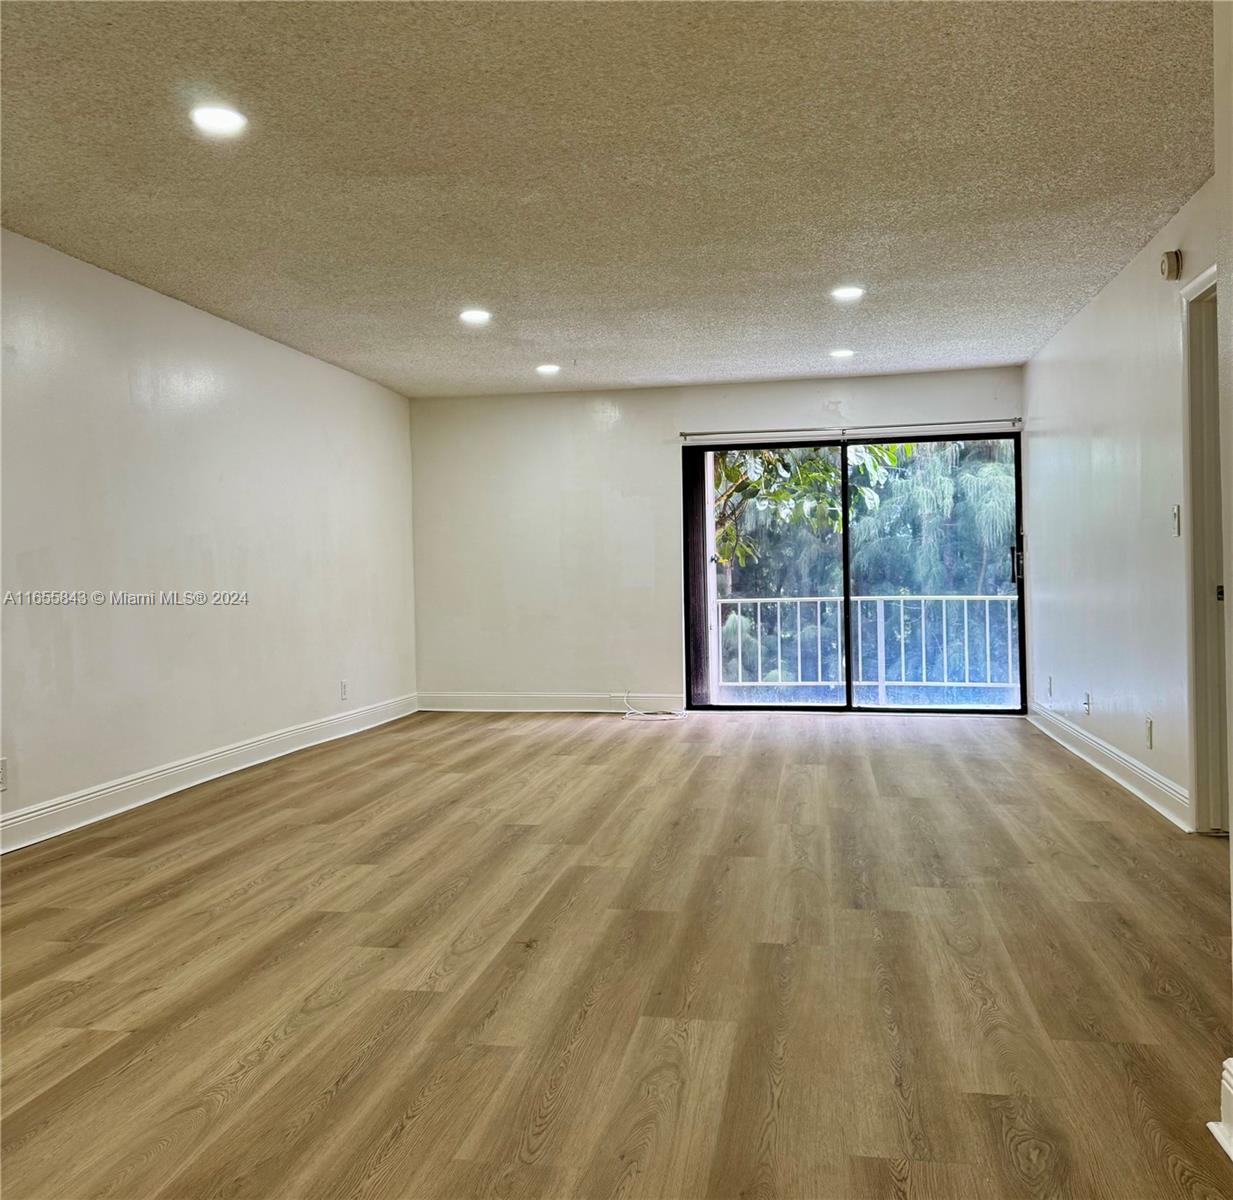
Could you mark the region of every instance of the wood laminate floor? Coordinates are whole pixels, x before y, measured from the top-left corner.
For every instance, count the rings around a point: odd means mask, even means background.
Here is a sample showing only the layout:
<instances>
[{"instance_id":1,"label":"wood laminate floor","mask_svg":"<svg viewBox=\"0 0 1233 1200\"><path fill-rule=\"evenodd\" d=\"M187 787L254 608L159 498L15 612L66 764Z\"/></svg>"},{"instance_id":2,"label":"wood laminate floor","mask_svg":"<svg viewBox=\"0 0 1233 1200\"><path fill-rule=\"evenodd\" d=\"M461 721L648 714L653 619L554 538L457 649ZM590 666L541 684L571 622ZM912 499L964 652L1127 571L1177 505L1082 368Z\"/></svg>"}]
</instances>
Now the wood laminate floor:
<instances>
[{"instance_id":1,"label":"wood laminate floor","mask_svg":"<svg viewBox=\"0 0 1233 1200\"><path fill-rule=\"evenodd\" d=\"M610 716L423 714L204 785L3 859L3 1193L5 1200L553 1197L1098 1198L1233 1197L1233 1169L1203 1125L1217 1113L1220 1061L1231 1054L1228 842L1185 836L1019 719L713 713L674 723L627 723Z\"/></svg>"}]
</instances>

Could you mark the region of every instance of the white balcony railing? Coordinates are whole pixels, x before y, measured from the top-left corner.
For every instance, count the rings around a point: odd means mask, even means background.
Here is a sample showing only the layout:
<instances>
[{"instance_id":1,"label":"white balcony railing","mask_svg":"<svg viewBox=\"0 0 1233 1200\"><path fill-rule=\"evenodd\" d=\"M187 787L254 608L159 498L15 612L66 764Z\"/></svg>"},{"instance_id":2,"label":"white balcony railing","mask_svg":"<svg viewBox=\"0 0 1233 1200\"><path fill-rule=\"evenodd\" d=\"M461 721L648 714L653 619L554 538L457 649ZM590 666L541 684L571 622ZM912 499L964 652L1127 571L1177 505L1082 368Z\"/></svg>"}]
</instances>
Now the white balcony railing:
<instances>
[{"instance_id":1,"label":"white balcony railing","mask_svg":"<svg viewBox=\"0 0 1233 1200\"><path fill-rule=\"evenodd\" d=\"M1017 688L1019 683L1018 596L1013 595L887 595L852 597L853 683L858 686L877 685L879 703L886 702L886 688ZM819 687L844 685L845 641L844 600L836 595L786 598L764 597L717 600L716 629L720 683L727 686Z\"/></svg>"}]
</instances>

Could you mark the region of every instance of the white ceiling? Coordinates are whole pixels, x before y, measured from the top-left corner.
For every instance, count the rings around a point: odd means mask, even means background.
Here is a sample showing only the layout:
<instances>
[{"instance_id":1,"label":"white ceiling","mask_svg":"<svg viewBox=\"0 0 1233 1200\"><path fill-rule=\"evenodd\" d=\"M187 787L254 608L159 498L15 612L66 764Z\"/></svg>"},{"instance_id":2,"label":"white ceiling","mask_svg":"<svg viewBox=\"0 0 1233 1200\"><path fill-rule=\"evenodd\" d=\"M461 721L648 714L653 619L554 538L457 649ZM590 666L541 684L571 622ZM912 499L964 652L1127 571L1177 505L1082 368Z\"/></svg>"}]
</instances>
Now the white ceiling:
<instances>
[{"instance_id":1,"label":"white ceiling","mask_svg":"<svg viewBox=\"0 0 1233 1200\"><path fill-rule=\"evenodd\" d=\"M1120 268L1212 173L1211 5L1183 3L813 4L427 4L31 3L3 4L3 221L8 227L409 394L471 394L883 372L1023 361ZM233 103L250 117L247 133L233 142L209 142L193 132L186 110L206 98ZM828 291L850 281L869 288L859 305L837 307ZM474 304L496 313L489 328L466 329L456 314ZM553 381L533 372L545 360L565 367ZM858 351L844 363L828 356L839 345Z\"/></svg>"}]
</instances>

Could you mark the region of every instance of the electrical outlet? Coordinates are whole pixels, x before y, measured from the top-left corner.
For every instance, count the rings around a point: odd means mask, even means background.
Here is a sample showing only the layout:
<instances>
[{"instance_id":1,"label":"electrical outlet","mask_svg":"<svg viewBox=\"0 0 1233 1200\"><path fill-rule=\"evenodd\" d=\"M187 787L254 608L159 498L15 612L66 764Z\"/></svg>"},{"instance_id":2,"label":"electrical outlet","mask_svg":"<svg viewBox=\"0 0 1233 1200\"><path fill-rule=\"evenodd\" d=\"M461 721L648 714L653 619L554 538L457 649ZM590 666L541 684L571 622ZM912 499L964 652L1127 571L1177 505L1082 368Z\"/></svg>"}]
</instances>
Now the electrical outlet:
<instances>
[{"instance_id":1,"label":"electrical outlet","mask_svg":"<svg viewBox=\"0 0 1233 1200\"><path fill-rule=\"evenodd\" d=\"M1145 717L1145 736L1146 748L1150 750L1153 746L1154 733L1153 728L1153 719L1150 714Z\"/></svg>"},{"instance_id":2,"label":"electrical outlet","mask_svg":"<svg viewBox=\"0 0 1233 1200\"><path fill-rule=\"evenodd\" d=\"M0 756L0 792L7 790L7 758Z\"/></svg>"},{"instance_id":3,"label":"electrical outlet","mask_svg":"<svg viewBox=\"0 0 1233 1200\"><path fill-rule=\"evenodd\" d=\"M347 680L340 680L340 701L345 703L348 699L349 686Z\"/></svg>"},{"instance_id":4,"label":"electrical outlet","mask_svg":"<svg viewBox=\"0 0 1233 1200\"><path fill-rule=\"evenodd\" d=\"M1091 692L1089 691L1084 693L1083 706L1083 710L1086 715L1090 715L1092 710L1092 699Z\"/></svg>"}]
</instances>

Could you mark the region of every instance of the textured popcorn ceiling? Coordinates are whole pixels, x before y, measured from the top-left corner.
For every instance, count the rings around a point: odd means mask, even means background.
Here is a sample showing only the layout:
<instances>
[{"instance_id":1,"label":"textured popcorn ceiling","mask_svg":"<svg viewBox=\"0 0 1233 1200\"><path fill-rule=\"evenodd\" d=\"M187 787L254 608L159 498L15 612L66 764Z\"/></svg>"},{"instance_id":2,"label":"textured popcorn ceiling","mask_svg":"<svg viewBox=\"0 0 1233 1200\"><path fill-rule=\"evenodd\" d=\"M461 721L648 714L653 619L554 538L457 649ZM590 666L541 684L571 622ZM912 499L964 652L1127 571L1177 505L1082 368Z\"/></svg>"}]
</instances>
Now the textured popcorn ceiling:
<instances>
[{"instance_id":1,"label":"textured popcorn ceiling","mask_svg":"<svg viewBox=\"0 0 1233 1200\"><path fill-rule=\"evenodd\" d=\"M14 230L410 394L461 394L868 373L1023 361L1122 266L1213 172L1210 4L913 4L7 3L3 17L3 223ZM231 143L204 140L189 125L187 108L203 100L232 102L250 117L248 133ZM870 289L864 303L841 309L827 295L834 285L856 281ZM455 315L473 305L497 314L488 329L466 329ZM565 366L553 381L532 372L544 360ZM827 356L838 345L859 352L845 363Z\"/></svg>"}]
</instances>

